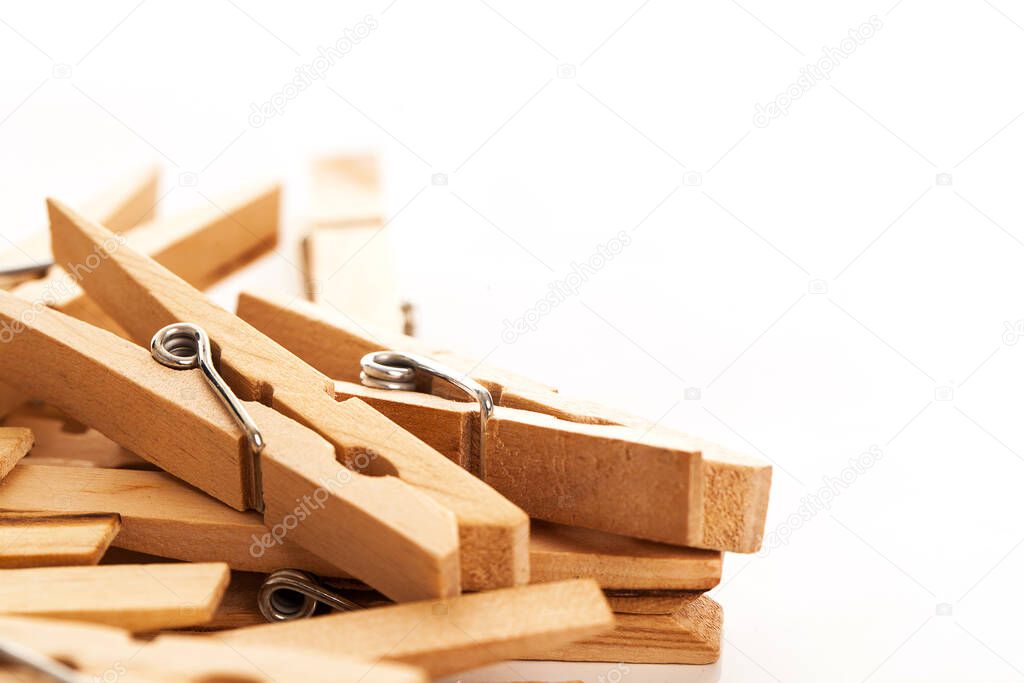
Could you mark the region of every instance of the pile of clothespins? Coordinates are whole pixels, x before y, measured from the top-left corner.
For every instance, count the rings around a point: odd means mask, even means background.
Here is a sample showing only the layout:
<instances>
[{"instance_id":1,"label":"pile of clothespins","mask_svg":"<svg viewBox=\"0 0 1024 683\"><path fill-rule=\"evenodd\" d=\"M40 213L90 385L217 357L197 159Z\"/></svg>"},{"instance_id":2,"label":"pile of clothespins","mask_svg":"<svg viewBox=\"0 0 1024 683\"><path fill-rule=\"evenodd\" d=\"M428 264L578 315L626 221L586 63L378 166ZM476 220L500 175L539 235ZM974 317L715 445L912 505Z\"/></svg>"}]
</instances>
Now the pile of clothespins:
<instances>
[{"instance_id":1,"label":"pile of clothespins","mask_svg":"<svg viewBox=\"0 0 1024 683\"><path fill-rule=\"evenodd\" d=\"M210 199L206 209L165 219L147 216L157 200L157 172L139 174L95 201L76 208L48 199L50 231L0 260L0 269L33 259L43 265L9 269L0 300L0 648L5 672L83 680L300 681L423 681L506 659L707 664L719 656L723 610L703 593L720 582L723 551L751 553L761 544L771 472L763 462L592 403L568 399L542 383L483 365L409 333L408 314L389 279L376 167L372 158L329 158L315 164L312 218L304 242L309 301L267 292L242 293L235 313L216 306L201 291L277 247L281 188L261 187Z\"/></svg>"}]
</instances>

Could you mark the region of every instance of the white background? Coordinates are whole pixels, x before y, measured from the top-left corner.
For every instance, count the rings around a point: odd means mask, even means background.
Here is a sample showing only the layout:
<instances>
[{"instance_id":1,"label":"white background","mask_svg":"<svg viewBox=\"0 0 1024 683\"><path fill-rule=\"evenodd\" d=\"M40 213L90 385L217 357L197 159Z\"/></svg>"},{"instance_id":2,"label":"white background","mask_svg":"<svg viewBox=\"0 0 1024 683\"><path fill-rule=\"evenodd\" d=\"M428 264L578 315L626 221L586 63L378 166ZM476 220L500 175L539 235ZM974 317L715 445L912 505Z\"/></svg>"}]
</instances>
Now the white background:
<instances>
[{"instance_id":1,"label":"white background","mask_svg":"<svg viewBox=\"0 0 1024 683\"><path fill-rule=\"evenodd\" d=\"M417 304L420 335L596 399L765 457L776 464L767 530L789 532L788 541L756 556L729 555L722 585L712 592L727 614L722 660L716 667L630 667L624 681L698 680L791 681L1015 680L1024 676L1022 627L1024 395L1024 322L1024 207L1022 203L1024 9L1008 0L860 3L650 2L535 4L472 0L433 4L399 0L372 3L146 2L0 5L0 194L4 237L14 238L44 227L43 195L80 200L147 159L164 164L167 180L161 212L204 202L193 188L175 186L180 173L197 173L200 191L211 195L264 175L287 179L288 242L216 296L229 307L239 286L272 282L298 293L297 248L308 159L329 152L377 150L382 158L402 294ZM249 125L250 104L268 100L305 63L369 15L378 26L318 82L257 129ZM624 229L630 246L513 345L501 341L503 322L521 315L599 247ZM754 124L754 113L873 15L882 26L764 128ZM512 664L474 680L608 678L610 666ZM876 445L882 456L807 520L790 517L856 457Z\"/></svg>"}]
</instances>

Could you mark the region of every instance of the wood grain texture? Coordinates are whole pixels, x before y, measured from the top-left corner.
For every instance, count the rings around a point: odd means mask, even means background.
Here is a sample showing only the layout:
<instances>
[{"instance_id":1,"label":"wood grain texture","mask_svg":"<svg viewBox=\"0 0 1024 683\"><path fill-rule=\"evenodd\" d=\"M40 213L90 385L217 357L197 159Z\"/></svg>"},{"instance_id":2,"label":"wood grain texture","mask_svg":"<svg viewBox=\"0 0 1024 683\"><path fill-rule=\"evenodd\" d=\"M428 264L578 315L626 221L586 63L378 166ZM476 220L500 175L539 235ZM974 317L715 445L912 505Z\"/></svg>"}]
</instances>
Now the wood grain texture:
<instances>
[{"instance_id":1,"label":"wood grain texture","mask_svg":"<svg viewBox=\"0 0 1024 683\"><path fill-rule=\"evenodd\" d=\"M628 427L567 422L548 415L498 406L488 422L484 458L485 481L535 518L684 545L702 509L701 449L687 437L660 438L661 434L639 432ZM412 432L463 467L468 467L478 446L479 409L475 405L421 393L372 389L359 384L335 382L338 400L360 399Z\"/></svg>"},{"instance_id":2,"label":"wood grain texture","mask_svg":"<svg viewBox=\"0 0 1024 683\"><path fill-rule=\"evenodd\" d=\"M62 514L117 513L122 519L122 528L113 543L116 547L191 562L223 561L238 570L269 573L283 567L295 567L326 576L338 572L331 564L291 541L278 542L258 513L234 510L163 472L46 466L23 463L0 482L0 508L7 510L52 511Z\"/></svg>"},{"instance_id":3,"label":"wood grain texture","mask_svg":"<svg viewBox=\"0 0 1024 683\"><path fill-rule=\"evenodd\" d=\"M524 656L529 659L552 659L564 661L597 661L637 663L709 664L719 659L723 616L722 608L710 598L700 592L656 591L606 591L605 595L613 611L615 622L614 630L560 647L553 651ZM231 584L214 619L194 630L218 631L266 624L257 607L257 594L265 575L233 572ZM342 593L349 599L370 608L380 607L380 595L372 591L347 589Z\"/></svg>"},{"instance_id":4,"label":"wood grain texture","mask_svg":"<svg viewBox=\"0 0 1024 683\"><path fill-rule=\"evenodd\" d=\"M604 591L614 616L615 624L614 630L560 647L553 651L527 655L522 658L551 659L570 661L620 661L632 664L710 664L720 658L723 616L721 606L706 595L696 591ZM256 606L256 597L263 575L237 572L232 574L231 584L213 621L199 629L221 630L265 624ZM381 596L373 591L342 589L343 595L359 604L371 607L379 606Z\"/></svg>"},{"instance_id":5,"label":"wood grain texture","mask_svg":"<svg viewBox=\"0 0 1024 683\"><path fill-rule=\"evenodd\" d=\"M593 578L605 589L630 590L708 590L720 583L722 570L722 552L674 546L586 529L531 520L531 580L537 583L574 578Z\"/></svg>"},{"instance_id":6,"label":"wood grain texture","mask_svg":"<svg viewBox=\"0 0 1024 683\"><path fill-rule=\"evenodd\" d=\"M344 525L356 533L365 520L394 518L405 507L402 527L391 527L391 535L427 542L428 533L410 533L417 528L437 529L447 524L447 516L453 512L457 521L462 563L489 577L493 587L524 582L529 574L526 541L528 520L524 513L482 482L455 465L414 436L359 401L335 402L332 381L232 314L212 304L202 294L158 264L127 247L105 248L111 233L50 200L55 252L68 261L82 260L99 248L106 257L84 279L88 292L138 340L147 340L153 331L173 321L187 320L201 325L211 337L219 356L221 373L242 400L260 401L322 435L336 449L338 458L362 473L339 491L331 491L335 498L356 500L362 490L368 494L359 498L364 513L356 523ZM452 579L447 565L443 582L431 574L429 584L416 588L416 575L410 572L403 586L393 586L389 595L409 598L446 594L458 584L458 570ZM350 546L343 551L351 568L359 553ZM368 562L373 552L370 538L364 539ZM413 545L400 557L408 564ZM386 490L384 495L371 495L373 487ZM302 484L285 478L289 486ZM434 501L432 511L424 499ZM264 461L264 477L269 473ZM356 575L372 583L364 574Z\"/></svg>"},{"instance_id":7,"label":"wood grain texture","mask_svg":"<svg viewBox=\"0 0 1024 683\"><path fill-rule=\"evenodd\" d=\"M289 302L275 296L245 292L239 298L238 315L320 370L336 379L342 396L359 396L459 463L466 462L465 450L473 447L476 412L470 404L446 402L442 397L367 389L358 385L359 359L366 353L387 348L423 354L471 375L491 391L499 407L492 422L494 453L489 453L488 482L534 517L689 546L752 553L761 546L772 468L764 462L698 438L657 427L644 420L593 404L568 399L547 387L506 372L484 367L450 352L428 346L418 339L357 325L337 314L304 301ZM545 437L556 443L559 434L568 434L576 446L567 455L556 450L557 457L532 457L537 443ZM648 486L665 497L642 508L640 516L608 507L616 501L625 504L646 500ZM605 476L592 466L600 456L599 464L633 468L627 479L613 469ZM579 461L554 478L551 469L565 461ZM582 451L581 443L596 444ZM679 469L666 472L674 462ZM635 467L633 456L644 465Z\"/></svg>"},{"instance_id":8,"label":"wood grain texture","mask_svg":"<svg viewBox=\"0 0 1024 683\"><path fill-rule=\"evenodd\" d=\"M208 287L273 247L278 240L280 189L278 185L260 185L218 197L213 204L165 218L158 219L119 237L109 233L104 238L111 249L118 249L127 245L171 269L196 287ZM55 249L55 258L63 270L56 270L41 280L24 283L12 292L21 298L44 303L50 307L102 327L121 329L96 303L89 300L80 285L101 252L91 250L81 258L60 258Z\"/></svg>"},{"instance_id":9,"label":"wood grain texture","mask_svg":"<svg viewBox=\"0 0 1024 683\"><path fill-rule=\"evenodd\" d=\"M209 286L273 247L277 239L279 220L280 187L274 185L237 191L216 200L205 208L154 221L136 229L128 240L144 253L174 269L189 282L200 287ZM54 267L44 279L26 282L12 290L19 298L62 311L67 314L124 335L122 328L81 290L79 280L87 269L89 259L64 263L70 272ZM14 388L0 384L0 415L7 415L27 398Z\"/></svg>"},{"instance_id":10,"label":"wood grain texture","mask_svg":"<svg viewBox=\"0 0 1024 683\"><path fill-rule=\"evenodd\" d=\"M113 543L116 547L162 557L195 562L224 561L234 570L268 573L288 566L324 576L346 577L328 562L301 547L280 528L268 527L258 513L235 511L164 473L130 470L94 469L86 472L76 468L31 465L31 458L17 467L0 485L0 508L12 510L58 510L70 513L116 512L123 518L123 529ZM536 583L576 578L593 578L607 589L664 589L701 590L716 586L721 576L721 553L679 547L533 520L530 536L531 580ZM463 572L464 590L488 589Z\"/></svg>"},{"instance_id":11,"label":"wood grain texture","mask_svg":"<svg viewBox=\"0 0 1024 683\"><path fill-rule=\"evenodd\" d=\"M29 455L31 464L44 464L70 466L91 467L151 469L153 466L100 433L72 420L51 407L40 404L27 403L21 406L3 419L3 426L31 429L36 440Z\"/></svg>"},{"instance_id":12,"label":"wood grain texture","mask_svg":"<svg viewBox=\"0 0 1024 683\"><path fill-rule=\"evenodd\" d=\"M180 372L155 363L145 349L104 330L46 308L38 309L0 290L0 324L11 331L0 359L0 378L47 401L79 421L92 426L134 452L241 511L256 504L251 486L254 463L240 429L198 372ZM269 444L262 455L268 525L284 524L289 537L323 556L342 571L349 571L396 598L457 593L459 576L457 527L452 512L393 478L358 475L338 465L332 446L314 433L261 404L248 405ZM309 495L318 503L313 515L292 512ZM411 567L405 575L397 571L404 561Z\"/></svg>"},{"instance_id":13,"label":"wood grain texture","mask_svg":"<svg viewBox=\"0 0 1024 683\"><path fill-rule=\"evenodd\" d=\"M98 563L120 529L120 517L115 513L94 513L80 514L0 511L0 569L23 568L52 566L93 565Z\"/></svg>"},{"instance_id":14,"label":"wood grain texture","mask_svg":"<svg viewBox=\"0 0 1024 683\"><path fill-rule=\"evenodd\" d=\"M260 425L268 444L260 457L265 509L264 520L274 537L286 537L331 562L334 566L365 581L397 601L458 594L460 590L460 550L456 520L452 512L395 477L365 475L338 464L334 447L320 436L262 404L255 403L248 406L254 420Z\"/></svg>"},{"instance_id":15,"label":"wood grain texture","mask_svg":"<svg viewBox=\"0 0 1024 683\"><path fill-rule=\"evenodd\" d=\"M240 430L205 382L200 373L175 371L154 361L146 350L116 335L45 307L37 307L6 292L0 292L0 342L5 342L0 357L0 379L30 395L37 396L78 421L91 426L123 446L237 508L244 509L247 504L243 462L247 454Z\"/></svg>"},{"instance_id":16,"label":"wood grain texture","mask_svg":"<svg viewBox=\"0 0 1024 683\"><path fill-rule=\"evenodd\" d=\"M154 166L136 170L82 204L83 213L118 233L125 232L150 219L158 201L157 192L159 177L159 168ZM14 246L0 251L0 270L48 262L52 259L49 234L44 228ZM36 279L39 275L28 274L16 276L5 275L0 278L0 287L10 288L27 280Z\"/></svg>"},{"instance_id":17,"label":"wood grain texture","mask_svg":"<svg viewBox=\"0 0 1024 683\"><path fill-rule=\"evenodd\" d=\"M405 330L407 317L397 292L388 228L382 219L381 190L377 158L370 156L339 156L320 159L313 164L309 231L302 242L307 295L310 300L329 305L358 321L400 332Z\"/></svg>"},{"instance_id":18,"label":"wood grain texture","mask_svg":"<svg viewBox=\"0 0 1024 683\"><path fill-rule=\"evenodd\" d=\"M304 301L289 302L273 295L244 293L239 298L239 315L325 374L347 383L343 388L359 395L363 389L351 386L358 382L358 359L365 354L385 347L428 355L457 370L467 373L489 389L500 407L558 419L557 428L566 428L567 424L619 426L635 439L643 433L642 443L675 445L678 449L699 454L700 511L689 515L685 540L660 532L642 537L695 547L753 553L761 546L772 468L761 460L740 454L708 441L654 426L648 421L584 401L566 398L550 387L507 372L478 365L475 359L431 346L418 339L383 330L356 326L343 316ZM392 391L390 397L381 393L374 407L383 411L386 403L391 405L395 421L408 420L413 432L436 439L435 448L450 455L464 450L475 428L468 424L474 413L464 407L465 418L454 414L453 406ZM529 504L510 497L532 515L544 518L548 513L530 509ZM447 415L443 427L419 432ZM582 525L581 519L554 519ZM607 531L634 532L625 529L601 527ZM557 510L557 498L546 507Z\"/></svg>"},{"instance_id":19,"label":"wood grain texture","mask_svg":"<svg viewBox=\"0 0 1024 683\"><path fill-rule=\"evenodd\" d=\"M232 644L269 644L322 651L403 662L424 668L431 676L442 676L504 659L522 658L612 630L613 616L597 584L592 581L568 581L489 591L436 601L427 601L323 616L298 622L263 625L222 633L215 636Z\"/></svg>"},{"instance_id":20,"label":"wood grain texture","mask_svg":"<svg viewBox=\"0 0 1024 683\"><path fill-rule=\"evenodd\" d=\"M723 615L721 607L710 598L699 593L683 593L672 595L607 596L615 615L615 627L612 631L526 658L548 660L644 663L711 664L720 658Z\"/></svg>"},{"instance_id":21,"label":"wood grain texture","mask_svg":"<svg viewBox=\"0 0 1024 683\"><path fill-rule=\"evenodd\" d=\"M367 661L326 653L304 651L300 653L271 645L251 647L240 644L228 647L213 638L161 635L152 640L137 640L127 631L115 627L39 618L0 617L0 640L17 643L72 667L92 680L103 681L113 680L210 683L428 683L424 672L406 665ZM10 667L4 666L0 672L11 672ZM36 679L22 678L19 673L18 682Z\"/></svg>"},{"instance_id":22,"label":"wood grain texture","mask_svg":"<svg viewBox=\"0 0 1024 683\"><path fill-rule=\"evenodd\" d=\"M0 427L0 479L6 476L22 458L26 456L34 444L34 436L32 430L22 427Z\"/></svg>"},{"instance_id":23,"label":"wood grain texture","mask_svg":"<svg viewBox=\"0 0 1024 683\"><path fill-rule=\"evenodd\" d=\"M259 611L257 601L260 587L266 578L266 574L232 571L229 585L213 618L209 622L189 629L194 632L213 632L262 625L267 622Z\"/></svg>"},{"instance_id":24,"label":"wood grain texture","mask_svg":"<svg viewBox=\"0 0 1024 683\"><path fill-rule=\"evenodd\" d=\"M174 564L88 566L9 569L0 572L0 614L49 617L111 625L135 631L147 631L201 624L212 617L228 582L230 569L223 563L172 563Z\"/></svg>"},{"instance_id":25,"label":"wood grain texture","mask_svg":"<svg viewBox=\"0 0 1024 683\"><path fill-rule=\"evenodd\" d=\"M197 289L204 289L218 282L272 249L279 240L281 186L275 183L244 187L207 200L207 205L140 227L125 236L128 247L153 259Z\"/></svg>"},{"instance_id":26,"label":"wood grain texture","mask_svg":"<svg viewBox=\"0 0 1024 683\"><path fill-rule=\"evenodd\" d=\"M690 591L605 591L605 596L614 613L615 625L613 630L560 647L552 652L541 652L523 657L529 659L553 659L563 661L596 661L636 663L710 664L720 657L723 611L715 601L700 592ZM221 630L265 624L255 602L264 575L233 572L231 584L214 620L196 629ZM379 606L380 596L372 591L348 589L342 592L347 598L372 609Z\"/></svg>"}]
</instances>

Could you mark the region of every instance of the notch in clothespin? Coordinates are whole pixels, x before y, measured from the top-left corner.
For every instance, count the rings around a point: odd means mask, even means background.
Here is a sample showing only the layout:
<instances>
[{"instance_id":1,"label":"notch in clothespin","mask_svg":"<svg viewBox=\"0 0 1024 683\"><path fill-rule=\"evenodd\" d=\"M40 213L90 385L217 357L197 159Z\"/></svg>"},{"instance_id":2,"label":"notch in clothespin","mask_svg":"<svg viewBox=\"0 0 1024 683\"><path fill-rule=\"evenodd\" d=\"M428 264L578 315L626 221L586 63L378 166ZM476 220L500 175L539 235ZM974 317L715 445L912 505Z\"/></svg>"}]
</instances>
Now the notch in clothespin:
<instances>
[{"instance_id":1,"label":"notch in clothespin","mask_svg":"<svg viewBox=\"0 0 1024 683\"><path fill-rule=\"evenodd\" d=\"M105 247L111 233L54 202L50 202L54 252L63 261L77 263L91 254L100 254L100 263L82 278L85 290L137 340L148 342L154 331L172 322L194 322L209 334L222 376L260 428L267 445L257 458L240 439L239 429L195 373L171 371L117 344L94 328L73 326L64 318L41 315L10 343L17 352L0 359L0 370L28 386L73 417L104 432L133 451L239 509L259 505L253 489L261 490L267 523L290 522L289 538L397 600L458 593L460 570L478 572L490 586L524 583L528 576L528 520L524 513L478 480L360 401L335 402L331 381L233 315L213 305L203 295L158 264L126 247ZM91 396L81 389L74 402L61 394L61 372L77 376L71 386L92 384ZM305 515L296 514L296 502L314 494L325 497L324 508ZM0 316L15 320L26 304L7 299ZM26 356L52 355L50 368L26 368ZM81 350L64 340L78 336ZM358 472L342 467L337 460L349 462ZM342 486L326 485L343 478Z\"/></svg>"},{"instance_id":2,"label":"notch in clothespin","mask_svg":"<svg viewBox=\"0 0 1024 683\"><path fill-rule=\"evenodd\" d=\"M359 397L461 464L479 468L488 483L535 518L670 543L737 552L754 552L761 545L771 471L769 464L696 438L666 430L638 418L592 404L567 399L548 387L432 347L415 338L367 328L307 302L245 292L239 297L238 315L334 379L338 397ZM364 357L382 350L409 351L450 367L449 375L471 379L490 391L496 407L487 422L483 450L479 446L480 413L475 405L445 399L452 394L436 384L429 388L442 396L364 387L360 381Z\"/></svg>"}]
</instances>

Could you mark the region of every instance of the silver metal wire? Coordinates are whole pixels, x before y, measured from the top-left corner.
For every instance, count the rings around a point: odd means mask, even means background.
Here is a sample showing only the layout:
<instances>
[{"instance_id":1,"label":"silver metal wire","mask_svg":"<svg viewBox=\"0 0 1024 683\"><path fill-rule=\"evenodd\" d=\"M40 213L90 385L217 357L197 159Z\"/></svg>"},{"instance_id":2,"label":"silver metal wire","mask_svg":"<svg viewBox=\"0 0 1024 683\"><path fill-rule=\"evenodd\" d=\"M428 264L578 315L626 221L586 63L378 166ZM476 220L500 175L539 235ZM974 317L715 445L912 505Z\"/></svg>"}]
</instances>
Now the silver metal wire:
<instances>
[{"instance_id":1,"label":"silver metal wire","mask_svg":"<svg viewBox=\"0 0 1024 683\"><path fill-rule=\"evenodd\" d=\"M90 679L81 675L72 669L57 661L19 643L6 640L0 640L0 661L13 662L23 665L60 683L89 683Z\"/></svg>"},{"instance_id":2,"label":"silver metal wire","mask_svg":"<svg viewBox=\"0 0 1024 683\"><path fill-rule=\"evenodd\" d=\"M283 569L270 574L261 585L257 597L257 602L260 612L267 621L288 621L307 618L313 615L319 603L340 611L352 611L362 609L362 606L343 597L323 584L313 575L296 569Z\"/></svg>"},{"instance_id":3,"label":"silver metal wire","mask_svg":"<svg viewBox=\"0 0 1024 683\"><path fill-rule=\"evenodd\" d=\"M256 456L262 451L265 445L261 432L245 408L214 367L209 336L201 327L192 323L176 323L167 326L158 331L151 340L151 353L154 359L168 367L181 370L199 368L221 401L226 406L245 433L251 452Z\"/></svg>"},{"instance_id":4,"label":"silver metal wire","mask_svg":"<svg viewBox=\"0 0 1024 683\"><path fill-rule=\"evenodd\" d=\"M361 367L360 380L365 386L381 389L409 391L416 391L422 374L429 375L444 380L463 391L480 405L480 432L477 452L470 455L469 469L481 478L485 477L485 449L486 423L494 412L493 398L486 388L471 378L429 358L410 353L395 351L380 351L367 354L360 361Z\"/></svg>"}]
</instances>

